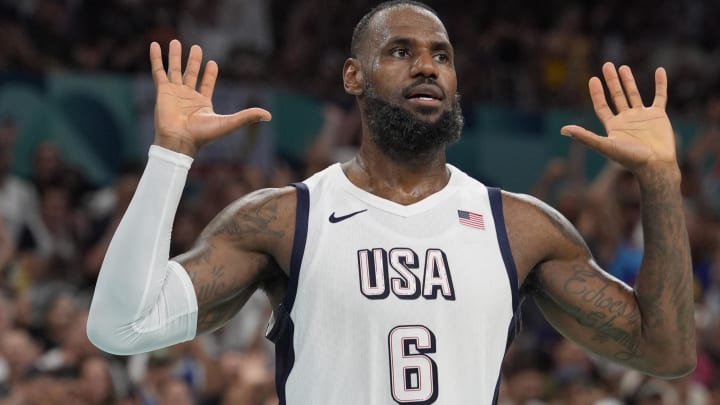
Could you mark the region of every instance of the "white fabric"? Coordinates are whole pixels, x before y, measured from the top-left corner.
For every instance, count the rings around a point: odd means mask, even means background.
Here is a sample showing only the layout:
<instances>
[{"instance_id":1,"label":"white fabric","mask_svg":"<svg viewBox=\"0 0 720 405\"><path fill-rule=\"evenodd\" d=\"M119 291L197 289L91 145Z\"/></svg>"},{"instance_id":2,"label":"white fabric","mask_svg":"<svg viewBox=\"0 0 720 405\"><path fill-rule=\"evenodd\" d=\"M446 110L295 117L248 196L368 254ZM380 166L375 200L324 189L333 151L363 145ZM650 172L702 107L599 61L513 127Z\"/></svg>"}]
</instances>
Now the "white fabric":
<instances>
[{"instance_id":1,"label":"white fabric","mask_svg":"<svg viewBox=\"0 0 720 405\"><path fill-rule=\"evenodd\" d=\"M148 163L134 196L113 237L101 268L91 305L87 327L88 336L92 343L102 350L113 354L126 355L149 351L195 338L198 306L193 286L187 273L180 264L169 260L170 238L173 221L193 158L154 145L150 147Z\"/></svg>"},{"instance_id":2,"label":"white fabric","mask_svg":"<svg viewBox=\"0 0 720 405\"><path fill-rule=\"evenodd\" d=\"M420 403L447 404L492 404L513 313L511 282L502 255L498 232L505 224L494 222L488 188L452 166L450 183L438 192L414 204L402 205L381 198L352 185L337 163L305 181L309 191L309 213L307 235L294 304L289 310L292 325L292 350L279 351L293 356L280 362L292 368L283 389L288 404L337 404L350 402L360 404ZM476 227L463 224L458 211L477 213ZM421 354L418 345L432 348Z\"/></svg>"}]
</instances>

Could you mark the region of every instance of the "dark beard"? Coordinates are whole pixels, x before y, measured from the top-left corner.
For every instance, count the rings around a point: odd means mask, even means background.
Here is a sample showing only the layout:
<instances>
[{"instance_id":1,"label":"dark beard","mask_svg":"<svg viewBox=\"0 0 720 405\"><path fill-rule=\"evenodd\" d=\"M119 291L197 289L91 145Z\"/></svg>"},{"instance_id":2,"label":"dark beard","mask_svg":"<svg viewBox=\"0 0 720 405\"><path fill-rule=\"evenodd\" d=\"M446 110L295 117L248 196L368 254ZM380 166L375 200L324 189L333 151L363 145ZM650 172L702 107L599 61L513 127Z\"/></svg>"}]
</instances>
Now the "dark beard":
<instances>
[{"instance_id":1,"label":"dark beard","mask_svg":"<svg viewBox=\"0 0 720 405\"><path fill-rule=\"evenodd\" d=\"M375 95L371 88L365 90L364 109L370 133L370 138L384 154L395 160L404 161L413 161L424 160L431 157L437 151L446 147L459 140L464 122L460 105L460 95L457 94L451 106L434 122L421 119L411 112L384 99ZM422 114L428 114L433 112L433 108L421 109L417 110Z\"/></svg>"}]
</instances>

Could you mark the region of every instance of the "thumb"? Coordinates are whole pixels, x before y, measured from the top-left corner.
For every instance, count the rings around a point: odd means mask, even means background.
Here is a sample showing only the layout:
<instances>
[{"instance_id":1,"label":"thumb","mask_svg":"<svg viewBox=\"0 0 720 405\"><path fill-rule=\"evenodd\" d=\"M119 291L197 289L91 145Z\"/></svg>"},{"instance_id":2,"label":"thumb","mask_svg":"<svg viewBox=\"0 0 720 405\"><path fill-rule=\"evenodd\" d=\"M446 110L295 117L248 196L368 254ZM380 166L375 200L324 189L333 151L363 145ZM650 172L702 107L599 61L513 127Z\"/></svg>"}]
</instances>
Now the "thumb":
<instances>
[{"instance_id":1,"label":"thumb","mask_svg":"<svg viewBox=\"0 0 720 405\"><path fill-rule=\"evenodd\" d=\"M221 126L222 126L222 132L228 132L246 124L261 121L270 121L272 117L271 113L264 109L255 107L242 110L230 115L224 115Z\"/></svg>"},{"instance_id":2,"label":"thumb","mask_svg":"<svg viewBox=\"0 0 720 405\"><path fill-rule=\"evenodd\" d=\"M245 109L230 115L231 119L237 121L239 125L241 125L252 122L263 121L270 121L272 117L271 113L266 110L261 108L254 107L252 108Z\"/></svg>"},{"instance_id":3,"label":"thumb","mask_svg":"<svg viewBox=\"0 0 720 405\"><path fill-rule=\"evenodd\" d=\"M608 138L599 135L580 126L574 125L566 125L561 128L560 133L563 135L568 136L593 149L603 153L608 146Z\"/></svg>"}]
</instances>

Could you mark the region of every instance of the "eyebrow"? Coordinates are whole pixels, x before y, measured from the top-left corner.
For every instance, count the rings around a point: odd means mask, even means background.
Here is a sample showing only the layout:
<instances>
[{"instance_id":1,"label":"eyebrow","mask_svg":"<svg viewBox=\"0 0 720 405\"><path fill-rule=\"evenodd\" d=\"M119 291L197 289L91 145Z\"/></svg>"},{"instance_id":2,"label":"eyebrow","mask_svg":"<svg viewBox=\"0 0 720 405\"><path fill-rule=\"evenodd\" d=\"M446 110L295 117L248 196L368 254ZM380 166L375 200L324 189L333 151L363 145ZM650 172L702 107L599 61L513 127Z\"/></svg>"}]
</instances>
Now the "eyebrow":
<instances>
[{"instance_id":1,"label":"eyebrow","mask_svg":"<svg viewBox=\"0 0 720 405\"><path fill-rule=\"evenodd\" d=\"M393 37L388 40L385 46L397 46L397 45L410 47L416 44L417 40L411 38L403 37ZM452 53L454 50L451 44L447 41L432 41L430 44L430 50L442 50L447 51Z\"/></svg>"}]
</instances>

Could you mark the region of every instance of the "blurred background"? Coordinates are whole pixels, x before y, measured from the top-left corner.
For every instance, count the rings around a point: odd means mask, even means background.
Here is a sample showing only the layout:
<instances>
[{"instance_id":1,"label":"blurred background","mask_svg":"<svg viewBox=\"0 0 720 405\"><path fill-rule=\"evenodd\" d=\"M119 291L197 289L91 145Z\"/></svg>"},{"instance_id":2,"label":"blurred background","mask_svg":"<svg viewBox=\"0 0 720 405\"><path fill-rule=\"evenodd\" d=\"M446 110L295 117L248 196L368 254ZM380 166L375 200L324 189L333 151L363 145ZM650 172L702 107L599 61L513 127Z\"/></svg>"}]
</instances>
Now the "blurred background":
<instances>
[{"instance_id":1,"label":"blurred background","mask_svg":"<svg viewBox=\"0 0 720 405\"><path fill-rule=\"evenodd\" d=\"M195 42L221 67L214 99L216 112L229 113L248 106L261 106L273 112L273 122L248 126L205 148L194 163L172 236L172 255L186 250L209 220L228 203L255 189L285 185L354 154L359 141L359 119L353 99L342 91L341 73L355 22L377 2L365 0L326 1L316 0L0 0L0 404L276 404L272 346L263 338L269 310L265 297L257 294L228 326L217 332L165 350L129 357L103 355L88 342L84 332L88 305L104 251L140 177L153 136L154 91L147 56L150 41L182 40L185 54ZM593 357L556 334L544 321L530 299L523 306L523 329L506 356L500 395L501 404L720 404L720 68L720 3L714 0L558 1L464 2L450 0L428 2L442 17L456 50L456 63L466 125L462 140L448 150L449 161L489 185L535 195L560 210L582 232L600 265L616 276L632 284L642 256L638 185L632 175L558 134L562 124L577 123L601 132L587 96L587 80L607 61L631 65L646 103L652 102L654 68L664 65L669 75L669 112L677 137L695 275L698 367L690 376L672 382L648 378Z\"/></svg>"}]
</instances>

